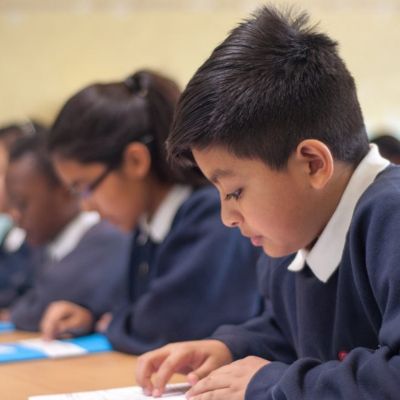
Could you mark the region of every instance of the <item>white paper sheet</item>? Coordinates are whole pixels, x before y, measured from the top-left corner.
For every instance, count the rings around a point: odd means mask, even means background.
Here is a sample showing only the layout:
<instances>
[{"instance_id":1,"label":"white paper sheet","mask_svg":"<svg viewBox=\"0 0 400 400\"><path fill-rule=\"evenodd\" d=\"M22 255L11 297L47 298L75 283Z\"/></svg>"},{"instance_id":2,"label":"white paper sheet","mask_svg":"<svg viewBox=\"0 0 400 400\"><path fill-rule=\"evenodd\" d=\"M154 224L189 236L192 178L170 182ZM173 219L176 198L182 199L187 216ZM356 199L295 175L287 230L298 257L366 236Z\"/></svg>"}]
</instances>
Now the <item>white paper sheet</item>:
<instances>
[{"instance_id":1,"label":"white paper sheet","mask_svg":"<svg viewBox=\"0 0 400 400\"><path fill-rule=\"evenodd\" d=\"M49 341L45 341L41 339L27 339L19 342L21 345L41 351L49 357L52 358L66 357L84 354L88 351L81 347L69 342L62 342L57 340Z\"/></svg>"},{"instance_id":2,"label":"white paper sheet","mask_svg":"<svg viewBox=\"0 0 400 400\"><path fill-rule=\"evenodd\" d=\"M136 387L128 387L96 391L71 393L67 394L51 395L37 396L29 397L28 400L152 400L157 399L150 396L144 395L140 387L134 386ZM170 400L185 400L185 393L190 387L186 384L173 384L167 386L166 393L161 397Z\"/></svg>"}]
</instances>

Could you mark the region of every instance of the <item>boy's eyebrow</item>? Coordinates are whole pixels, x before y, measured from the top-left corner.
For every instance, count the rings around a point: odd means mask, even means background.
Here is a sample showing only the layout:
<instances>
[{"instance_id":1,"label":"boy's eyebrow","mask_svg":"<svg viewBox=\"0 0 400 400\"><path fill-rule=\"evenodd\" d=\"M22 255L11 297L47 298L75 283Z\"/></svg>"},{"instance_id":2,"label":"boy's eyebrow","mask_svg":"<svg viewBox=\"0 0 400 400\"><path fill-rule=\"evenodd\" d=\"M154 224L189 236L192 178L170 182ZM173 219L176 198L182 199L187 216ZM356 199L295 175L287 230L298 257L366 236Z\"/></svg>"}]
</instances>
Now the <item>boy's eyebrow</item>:
<instances>
[{"instance_id":1,"label":"boy's eyebrow","mask_svg":"<svg viewBox=\"0 0 400 400\"><path fill-rule=\"evenodd\" d=\"M218 183L218 180L222 177L229 177L234 175L234 172L231 170L215 169L210 176L210 181L213 183Z\"/></svg>"}]
</instances>

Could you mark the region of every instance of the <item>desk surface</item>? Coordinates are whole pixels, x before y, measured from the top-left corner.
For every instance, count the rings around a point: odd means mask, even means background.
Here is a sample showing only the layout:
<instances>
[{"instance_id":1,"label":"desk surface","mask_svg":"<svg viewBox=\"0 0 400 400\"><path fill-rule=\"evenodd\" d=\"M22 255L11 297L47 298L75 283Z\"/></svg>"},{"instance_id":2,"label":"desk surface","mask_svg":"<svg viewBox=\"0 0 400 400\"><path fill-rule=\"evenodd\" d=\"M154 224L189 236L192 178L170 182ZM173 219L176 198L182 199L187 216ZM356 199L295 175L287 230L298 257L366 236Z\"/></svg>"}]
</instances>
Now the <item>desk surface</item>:
<instances>
[{"instance_id":1,"label":"desk surface","mask_svg":"<svg viewBox=\"0 0 400 400\"><path fill-rule=\"evenodd\" d=\"M53 360L43 360L20 362L0 365L0 398L6 400L24 400L33 395L63 393L90 390L95 390L134 385L135 381L134 373L136 357L116 352L108 352L72 358ZM27 333L18 332L0 335L0 342L8 342L38 336ZM173 381L183 381L178 378Z\"/></svg>"}]
</instances>

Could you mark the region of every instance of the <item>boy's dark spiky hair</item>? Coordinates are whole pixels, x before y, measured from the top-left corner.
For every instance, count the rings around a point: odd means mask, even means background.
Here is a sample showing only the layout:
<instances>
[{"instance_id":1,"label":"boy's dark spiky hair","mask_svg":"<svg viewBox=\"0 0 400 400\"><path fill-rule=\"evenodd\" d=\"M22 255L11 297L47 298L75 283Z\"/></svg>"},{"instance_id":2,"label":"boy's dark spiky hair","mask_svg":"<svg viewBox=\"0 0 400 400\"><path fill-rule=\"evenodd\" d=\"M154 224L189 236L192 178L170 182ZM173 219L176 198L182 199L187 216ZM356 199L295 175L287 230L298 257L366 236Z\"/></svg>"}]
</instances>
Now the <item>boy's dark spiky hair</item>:
<instances>
[{"instance_id":1,"label":"boy's dark spiky hair","mask_svg":"<svg viewBox=\"0 0 400 400\"><path fill-rule=\"evenodd\" d=\"M315 26L309 26L309 17L305 12L297 13L292 10L280 11L273 7L267 6L262 8L251 18L242 23L231 32L193 76L182 95L177 107L172 132L168 140L168 151L171 160L181 162L191 160L191 149L207 147L211 145L222 145L238 157L260 158L269 166L276 169L284 168L290 155L301 141L308 138L318 139L327 145L336 159L356 164L368 150L368 141L353 79L337 52L337 43L324 34L317 32Z\"/></svg>"}]
</instances>

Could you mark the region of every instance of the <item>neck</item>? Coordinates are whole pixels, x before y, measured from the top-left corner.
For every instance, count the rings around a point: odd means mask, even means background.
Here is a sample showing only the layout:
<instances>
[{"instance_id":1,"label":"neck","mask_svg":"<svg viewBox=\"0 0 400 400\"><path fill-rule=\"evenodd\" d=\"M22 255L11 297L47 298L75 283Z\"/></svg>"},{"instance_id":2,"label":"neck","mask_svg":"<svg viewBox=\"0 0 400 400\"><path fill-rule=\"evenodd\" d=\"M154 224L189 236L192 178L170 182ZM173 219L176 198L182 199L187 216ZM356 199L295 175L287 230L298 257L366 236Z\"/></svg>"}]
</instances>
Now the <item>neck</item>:
<instances>
[{"instance_id":1,"label":"neck","mask_svg":"<svg viewBox=\"0 0 400 400\"><path fill-rule=\"evenodd\" d=\"M55 229L52 240L54 240L65 228L65 227L77 217L81 211L77 205L71 205L71 207L67 208L59 217L59 223L57 229Z\"/></svg>"},{"instance_id":2,"label":"neck","mask_svg":"<svg viewBox=\"0 0 400 400\"><path fill-rule=\"evenodd\" d=\"M314 210L319 210L318 215L316 211L314 211L314 215L316 218L316 224L315 229L318 233L316 237L305 247L309 250L311 250L336 210L344 192L353 174L355 167L344 163L337 163L335 166L335 172L331 179L329 184L325 189L323 193L312 206Z\"/></svg>"},{"instance_id":3,"label":"neck","mask_svg":"<svg viewBox=\"0 0 400 400\"><path fill-rule=\"evenodd\" d=\"M325 220L323 225L323 229L331 218L336 209L347 186L351 178L355 168L354 166L343 163L337 163L334 174L328 189L325 196L325 201L327 205L325 215Z\"/></svg>"}]
</instances>

